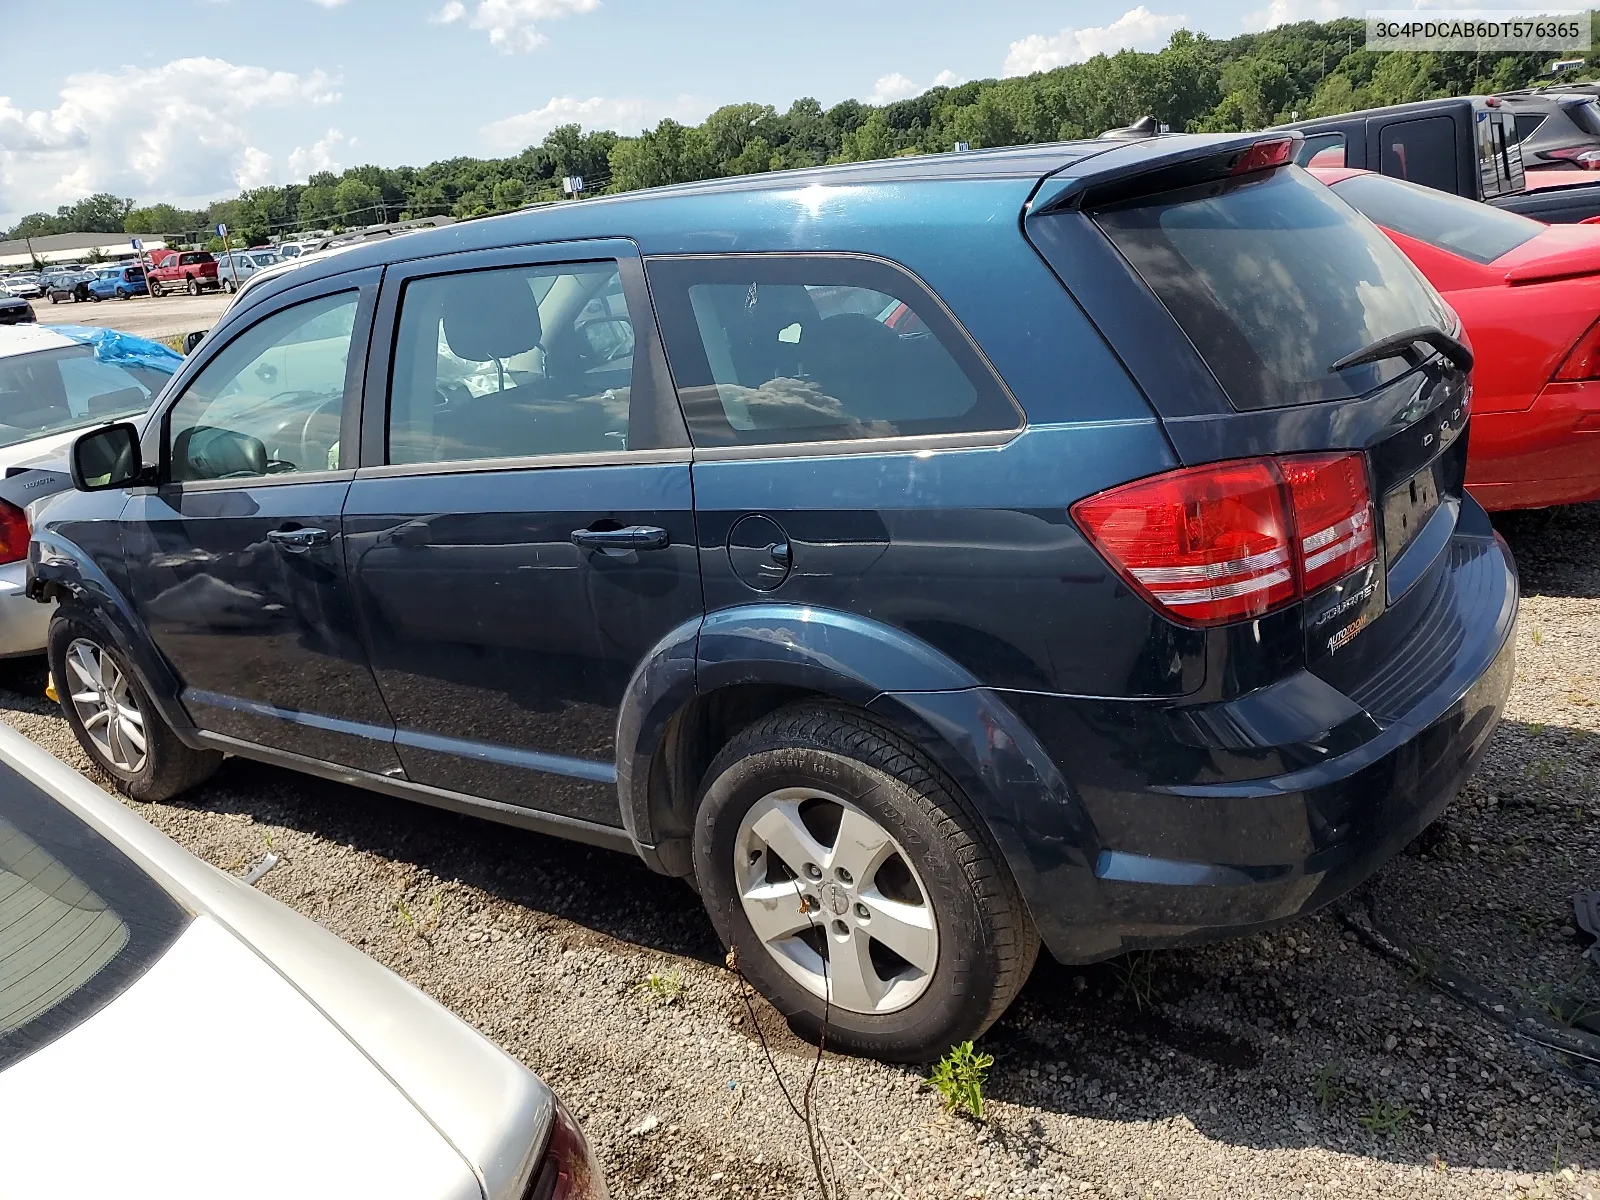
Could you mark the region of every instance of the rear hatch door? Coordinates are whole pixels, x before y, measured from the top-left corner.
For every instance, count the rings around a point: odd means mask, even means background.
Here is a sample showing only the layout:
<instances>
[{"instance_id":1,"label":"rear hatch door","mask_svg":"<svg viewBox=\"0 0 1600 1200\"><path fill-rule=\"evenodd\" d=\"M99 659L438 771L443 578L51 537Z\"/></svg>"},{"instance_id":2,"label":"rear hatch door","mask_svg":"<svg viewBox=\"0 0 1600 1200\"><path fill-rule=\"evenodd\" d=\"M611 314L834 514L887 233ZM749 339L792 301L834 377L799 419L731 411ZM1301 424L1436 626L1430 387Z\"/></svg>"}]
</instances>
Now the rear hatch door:
<instances>
[{"instance_id":1,"label":"rear hatch door","mask_svg":"<svg viewBox=\"0 0 1600 1200\"><path fill-rule=\"evenodd\" d=\"M1378 534L1378 560L1302 601L1303 663L1332 671L1345 683L1372 671L1420 616L1381 619L1443 568L1462 506L1469 407L1468 374L1425 343L1336 371L1332 364L1395 333L1421 327L1459 335L1459 323L1443 300L1383 233L1297 166L1256 165L1282 155L1251 149L1258 136L1180 150L1175 161L1134 164L1090 160L1100 173L1043 187L1024 224L1030 238L1091 314L1157 410L1180 461L1188 465L1262 455L1351 450L1365 454Z\"/></svg>"}]
</instances>

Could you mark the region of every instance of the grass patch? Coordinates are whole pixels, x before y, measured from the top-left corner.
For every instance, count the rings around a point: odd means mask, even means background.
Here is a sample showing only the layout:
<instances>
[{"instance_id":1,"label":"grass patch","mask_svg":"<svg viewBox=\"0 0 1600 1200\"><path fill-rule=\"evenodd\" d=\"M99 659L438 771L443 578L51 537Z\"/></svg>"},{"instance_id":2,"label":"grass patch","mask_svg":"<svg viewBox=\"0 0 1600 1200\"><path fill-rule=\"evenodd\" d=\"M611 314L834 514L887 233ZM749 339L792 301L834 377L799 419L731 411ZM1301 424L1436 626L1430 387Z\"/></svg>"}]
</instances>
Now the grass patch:
<instances>
[{"instance_id":1,"label":"grass patch","mask_svg":"<svg viewBox=\"0 0 1600 1200\"><path fill-rule=\"evenodd\" d=\"M685 988L684 981L680 972L674 969L671 973L653 972L638 986L640 990L646 991L654 998L668 1005L681 1003Z\"/></svg>"},{"instance_id":2,"label":"grass patch","mask_svg":"<svg viewBox=\"0 0 1600 1200\"><path fill-rule=\"evenodd\" d=\"M984 1108L983 1087L994 1061L991 1054L975 1052L972 1042L968 1041L952 1047L936 1065L930 1077L931 1084L941 1094L946 1112L964 1109L976 1119L982 1120Z\"/></svg>"},{"instance_id":3,"label":"grass patch","mask_svg":"<svg viewBox=\"0 0 1600 1200\"><path fill-rule=\"evenodd\" d=\"M1127 955L1113 964L1119 981L1119 995L1132 1000L1137 1010L1141 1012L1155 1004L1157 961L1155 951L1141 950Z\"/></svg>"}]
</instances>

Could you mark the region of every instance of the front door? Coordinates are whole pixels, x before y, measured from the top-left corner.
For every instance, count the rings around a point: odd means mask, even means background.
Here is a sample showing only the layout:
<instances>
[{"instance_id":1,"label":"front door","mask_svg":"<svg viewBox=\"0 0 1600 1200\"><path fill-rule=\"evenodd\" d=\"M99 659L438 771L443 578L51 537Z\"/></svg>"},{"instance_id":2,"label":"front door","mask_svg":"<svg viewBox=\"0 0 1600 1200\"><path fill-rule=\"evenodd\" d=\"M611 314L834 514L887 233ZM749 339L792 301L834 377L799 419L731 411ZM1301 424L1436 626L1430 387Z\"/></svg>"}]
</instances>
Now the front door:
<instances>
[{"instance_id":1,"label":"front door","mask_svg":"<svg viewBox=\"0 0 1600 1200\"><path fill-rule=\"evenodd\" d=\"M371 435L344 511L350 570L378 684L396 723L396 747L409 779L439 788L610 826L621 825L615 786L615 730L620 702L635 667L659 638L702 612L687 445L631 242L602 242L450 256L390 271L378 315L373 360L392 365L388 395L368 389L368 410L387 415Z\"/></svg>"},{"instance_id":2,"label":"front door","mask_svg":"<svg viewBox=\"0 0 1600 1200\"><path fill-rule=\"evenodd\" d=\"M367 771L398 775L392 725L367 663L346 585L341 513L354 473L344 459L358 422L360 385L377 279L377 272L324 285L330 289L278 307L223 344L190 380L160 423L162 484L133 498L124 517L124 547L134 601L151 636L182 682L182 702L197 726L207 731Z\"/></svg>"}]
</instances>

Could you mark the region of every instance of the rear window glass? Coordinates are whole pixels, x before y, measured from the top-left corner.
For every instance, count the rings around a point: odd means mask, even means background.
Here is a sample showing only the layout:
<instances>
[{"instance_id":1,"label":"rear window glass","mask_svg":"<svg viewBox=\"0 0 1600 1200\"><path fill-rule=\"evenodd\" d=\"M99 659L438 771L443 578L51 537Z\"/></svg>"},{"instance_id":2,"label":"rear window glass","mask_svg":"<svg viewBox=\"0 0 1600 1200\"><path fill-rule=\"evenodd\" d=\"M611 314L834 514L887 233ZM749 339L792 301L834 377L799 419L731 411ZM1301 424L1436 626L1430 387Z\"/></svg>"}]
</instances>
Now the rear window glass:
<instances>
[{"instance_id":1,"label":"rear window glass","mask_svg":"<svg viewBox=\"0 0 1600 1200\"><path fill-rule=\"evenodd\" d=\"M1333 185L1334 192L1376 223L1476 263L1487 264L1530 240L1547 227L1541 222L1483 203L1375 175L1356 176Z\"/></svg>"},{"instance_id":2,"label":"rear window glass","mask_svg":"<svg viewBox=\"0 0 1600 1200\"><path fill-rule=\"evenodd\" d=\"M124 990L176 940L190 916L114 845L15 771L0 766L0 1070L72 1029Z\"/></svg>"},{"instance_id":3,"label":"rear window glass","mask_svg":"<svg viewBox=\"0 0 1600 1200\"><path fill-rule=\"evenodd\" d=\"M1200 185L1102 209L1093 216L1174 317L1237 407L1258 409L1358 396L1399 376L1409 368L1399 357L1332 373L1331 363L1382 338L1416 326L1439 325L1445 317L1441 299L1384 234L1300 168L1291 167L1263 175Z\"/></svg>"},{"instance_id":4,"label":"rear window glass","mask_svg":"<svg viewBox=\"0 0 1600 1200\"><path fill-rule=\"evenodd\" d=\"M656 259L646 264L673 373L694 444L702 446L759 445L1010 430L1020 425L1019 412L970 343L931 295L903 270L883 261L815 255L785 256Z\"/></svg>"},{"instance_id":5,"label":"rear window glass","mask_svg":"<svg viewBox=\"0 0 1600 1200\"><path fill-rule=\"evenodd\" d=\"M168 381L172 372L150 365L110 363L97 358L93 346L74 346L0 358L0 447L144 412ZM173 370L183 361L173 355Z\"/></svg>"},{"instance_id":6,"label":"rear window glass","mask_svg":"<svg viewBox=\"0 0 1600 1200\"><path fill-rule=\"evenodd\" d=\"M1600 107L1592 98L1578 102L1563 105L1567 116L1580 131L1591 136L1600 135Z\"/></svg>"}]
</instances>

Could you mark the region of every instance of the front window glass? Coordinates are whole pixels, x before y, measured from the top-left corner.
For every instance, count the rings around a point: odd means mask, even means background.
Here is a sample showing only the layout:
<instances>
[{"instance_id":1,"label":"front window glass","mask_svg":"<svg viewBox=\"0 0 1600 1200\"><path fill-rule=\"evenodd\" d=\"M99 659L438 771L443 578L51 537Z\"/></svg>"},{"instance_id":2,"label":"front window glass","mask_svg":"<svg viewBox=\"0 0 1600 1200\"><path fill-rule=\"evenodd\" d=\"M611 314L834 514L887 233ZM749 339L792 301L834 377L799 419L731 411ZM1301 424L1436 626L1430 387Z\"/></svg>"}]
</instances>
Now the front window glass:
<instances>
[{"instance_id":1,"label":"front window glass","mask_svg":"<svg viewBox=\"0 0 1600 1200\"><path fill-rule=\"evenodd\" d=\"M190 918L178 905L113 844L15 771L0 765L0 1070L72 1029L126 988L175 941Z\"/></svg>"},{"instance_id":2,"label":"front window glass","mask_svg":"<svg viewBox=\"0 0 1600 1200\"><path fill-rule=\"evenodd\" d=\"M93 346L85 345L36 352L0 359L0 447L144 412L183 360L174 354L170 367L157 366L153 355L150 365L125 366L98 361Z\"/></svg>"},{"instance_id":3,"label":"front window glass","mask_svg":"<svg viewBox=\"0 0 1600 1200\"><path fill-rule=\"evenodd\" d=\"M850 258L793 256L662 259L648 264L674 376L694 443L698 445L754 445L1007 430L1018 426L1018 413L991 373L934 299L903 271L886 263Z\"/></svg>"},{"instance_id":4,"label":"front window glass","mask_svg":"<svg viewBox=\"0 0 1600 1200\"><path fill-rule=\"evenodd\" d=\"M405 464L616 451L629 448L635 334L615 260L460 273L413 280L404 289L397 335L389 417L389 462Z\"/></svg>"},{"instance_id":5,"label":"front window glass","mask_svg":"<svg viewBox=\"0 0 1600 1200\"><path fill-rule=\"evenodd\" d=\"M359 294L352 291L301 303L275 313L237 337L201 370L168 416L167 453L173 480L181 482L339 469L340 432L349 355Z\"/></svg>"},{"instance_id":6,"label":"front window glass","mask_svg":"<svg viewBox=\"0 0 1600 1200\"><path fill-rule=\"evenodd\" d=\"M1265 174L1206 184L1132 201L1099 211L1094 218L1175 318L1238 408L1268 408L1361 395L1409 370L1401 358L1331 372L1331 363L1388 335L1444 321L1444 302L1381 230L1296 166Z\"/></svg>"},{"instance_id":7,"label":"front window glass","mask_svg":"<svg viewBox=\"0 0 1600 1200\"><path fill-rule=\"evenodd\" d=\"M1333 191L1377 224L1475 262L1486 265L1545 231L1548 226L1527 217L1486 204L1369 173L1336 183Z\"/></svg>"}]
</instances>

